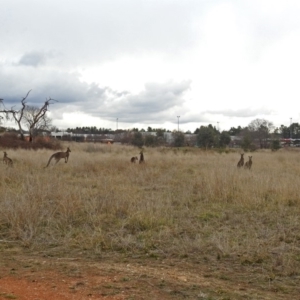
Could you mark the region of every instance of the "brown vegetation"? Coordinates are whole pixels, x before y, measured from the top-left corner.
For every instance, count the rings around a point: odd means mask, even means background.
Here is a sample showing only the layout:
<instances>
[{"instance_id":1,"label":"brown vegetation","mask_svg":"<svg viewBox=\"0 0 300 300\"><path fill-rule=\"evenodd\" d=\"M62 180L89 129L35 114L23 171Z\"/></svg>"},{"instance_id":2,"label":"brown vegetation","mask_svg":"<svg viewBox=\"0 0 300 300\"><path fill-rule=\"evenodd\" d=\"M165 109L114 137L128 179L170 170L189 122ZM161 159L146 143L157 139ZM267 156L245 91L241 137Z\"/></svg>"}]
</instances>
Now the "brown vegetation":
<instances>
[{"instance_id":1,"label":"brown vegetation","mask_svg":"<svg viewBox=\"0 0 300 300\"><path fill-rule=\"evenodd\" d=\"M133 266L139 260L141 265L156 266L152 273L163 275L157 271L163 268L180 268L187 278L186 284L191 284L185 294L173 294L173 299L189 298L194 299L298 299L300 282L300 190L299 181L300 173L299 152L280 150L276 152L258 151L255 156L255 170L240 173L236 167L236 153L216 153L193 148L179 149L175 154L171 148L147 148L148 162L143 168L129 168L128 159L135 148L116 145L89 145L72 143L73 159L69 164L60 164L47 173L43 167L43 158L52 152L44 149L35 151L10 150L15 162L15 168L0 168L0 251L5 252L20 247L30 255L38 255L50 258L80 257L100 264L114 257L118 263ZM147 291L148 298L139 297L138 299L149 299L149 291L168 286L169 282L152 282ZM195 274L201 274L211 285L204 287ZM149 279L141 273L138 280ZM200 291L207 296L201 298Z\"/></svg>"},{"instance_id":2,"label":"brown vegetation","mask_svg":"<svg viewBox=\"0 0 300 300\"><path fill-rule=\"evenodd\" d=\"M34 138L32 143L29 142L25 139L23 140L19 138L17 133L6 133L0 136L0 147L2 148L9 149L7 148L16 149L26 149L30 150L31 149L33 150L42 149L42 148L55 150L62 149L62 146L59 140L49 138L49 137L38 136Z\"/></svg>"}]
</instances>

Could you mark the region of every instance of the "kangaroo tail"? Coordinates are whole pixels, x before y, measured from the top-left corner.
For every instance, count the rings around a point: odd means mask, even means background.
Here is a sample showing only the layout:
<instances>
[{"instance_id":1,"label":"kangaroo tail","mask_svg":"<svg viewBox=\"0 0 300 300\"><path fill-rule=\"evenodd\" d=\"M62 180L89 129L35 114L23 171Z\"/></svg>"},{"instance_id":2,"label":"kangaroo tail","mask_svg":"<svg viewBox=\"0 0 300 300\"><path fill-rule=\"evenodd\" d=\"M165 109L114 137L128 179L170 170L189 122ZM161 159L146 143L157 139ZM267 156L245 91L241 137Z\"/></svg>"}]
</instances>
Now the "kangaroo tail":
<instances>
[{"instance_id":1,"label":"kangaroo tail","mask_svg":"<svg viewBox=\"0 0 300 300\"><path fill-rule=\"evenodd\" d=\"M54 153L49 159L48 164L44 167L47 168L48 167L51 161L54 156Z\"/></svg>"}]
</instances>

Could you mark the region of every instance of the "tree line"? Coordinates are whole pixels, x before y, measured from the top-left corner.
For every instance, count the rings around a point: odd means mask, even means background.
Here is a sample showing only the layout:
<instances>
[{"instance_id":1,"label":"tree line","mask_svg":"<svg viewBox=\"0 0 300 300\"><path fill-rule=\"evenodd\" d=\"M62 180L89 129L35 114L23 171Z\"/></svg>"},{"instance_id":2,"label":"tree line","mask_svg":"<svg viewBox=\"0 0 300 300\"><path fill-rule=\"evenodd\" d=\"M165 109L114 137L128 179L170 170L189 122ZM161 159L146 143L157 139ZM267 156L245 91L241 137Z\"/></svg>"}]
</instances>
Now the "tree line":
<instances>
[{"instance_id":1,"label":"tree line","mask_svg":"<svg viewBox=\"0 0 300 300\"><path fill-rule=\"evenodd\" d=\"M264 119L255 119L246 126L231 127L228 131L219 131L216 127L211 124L207 126L201 126L193 132L194 136L189 138L182 132L176 130L172 132L172 145L176 147L195 145L199 147L207 149L214 148L224 148L229 145L240 147L247 151L251 150L269 148L273 150L278 150L281 146L281 139L291 139L296 140L296 145L300 145L300 126L298 123L294 123L289 126L282 125L276 129L272 122ZM160 145L163 141L164 137L162 131L157 131L156 136L150 135L143 135L142 131L136 131L131 139L131 144L138 146L147 145L145 146ZM237 137L236 142L232 142L231 136Z\"/></svg>"},{"instance_id":2,"label":"tree line","mask_svg":"<svg viewBox=\"0 0 300 300\"><path fill-rule=\"evenodd\" d=\"M191 134L191 131L183 132L174 130L172 133L172 146L179 147L189 145L196 145L205 149L214 148L223 148L227 146L231 143L231 136L236 136L241 137L239 146L245 149L266 148L278 149L281 146L279 140L282 138L286 139L290 138L299 140L300 145L300 127L299 123L294 123L289 126L282 125L276 129L271 121L263 119L255 119L249 123L247 127L232 127L227 131L220 131L214 126L210 124L207 126L201 126L193 132L194 136L187 138L186 134ZM30 138L31 142L34 136L38 135L39 131L58 131L60 130L52 125L52 121L47 115L50 105L58 101L48 97L41 107L33 106L27 104L27 99L31 90L20 100L20 108L12 107L8 109L5 107L4 100L0 98L0 123L3 118L14 120L17 126L21 139L24 139L24 127L28 130ZM166 144L164 133L172 131L161 128L153 128L149 126L146 130L142 129L134 128L126 130L121 129L113 130L110 128L97 128L97 126L68 128L66 132L86 134L117 134L122 133L122 141L128 143L138 146L156 146ZM142 134L146 132L156 133L154 134Z\"/></svg>"}]
</instances>

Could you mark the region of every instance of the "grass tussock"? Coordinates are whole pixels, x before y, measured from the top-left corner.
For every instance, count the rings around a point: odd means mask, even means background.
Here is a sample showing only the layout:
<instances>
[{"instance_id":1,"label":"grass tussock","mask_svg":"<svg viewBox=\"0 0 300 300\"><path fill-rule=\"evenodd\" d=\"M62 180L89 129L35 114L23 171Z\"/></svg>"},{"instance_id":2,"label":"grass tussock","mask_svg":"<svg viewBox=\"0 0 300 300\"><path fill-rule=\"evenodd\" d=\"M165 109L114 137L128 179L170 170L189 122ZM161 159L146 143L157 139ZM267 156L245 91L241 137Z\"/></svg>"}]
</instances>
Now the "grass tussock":
<instances>
[{"instance_id":1,"label":"grass tussock","mask_svg":"<svg viewBox=\"0 0 300 300\"><path fill-rule=\"evenodd\" d=\"M72 151L67 165L61 160L57 165L44 168L53 150L9 150L9 156L14 160L14 168L8 168L3 164L0 168L0 243L13 242L35 249L46 251L59 248L67 252L73 249L98 253L105 251L116 251L157 256L167 256L186 257L197 260L202 259L227 261L234 266L258 268L268 276L295 276L299 279L300 261L300 163L298 159L299 153L294 151L260 152L253 153L253 165L251 170L237 169L238 153L231 152L225 153L207 152L196 149L144 149L146 163L142 165L130 163L130 157L138 155L139 149L127 146L67 143Z\"/></svg>"}]
</instances>

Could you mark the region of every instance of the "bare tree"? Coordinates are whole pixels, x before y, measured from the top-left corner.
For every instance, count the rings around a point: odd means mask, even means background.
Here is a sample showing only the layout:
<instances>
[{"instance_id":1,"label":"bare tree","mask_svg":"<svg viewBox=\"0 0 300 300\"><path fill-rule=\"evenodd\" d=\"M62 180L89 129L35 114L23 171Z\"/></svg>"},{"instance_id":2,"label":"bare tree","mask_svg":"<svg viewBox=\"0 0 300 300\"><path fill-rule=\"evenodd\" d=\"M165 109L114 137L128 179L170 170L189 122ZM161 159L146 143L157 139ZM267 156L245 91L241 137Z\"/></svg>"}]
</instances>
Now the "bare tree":
<instances>
[{"instance_id":1,"label":"bare tree","mask_svg":"<svg viewBox=\"0 0 300 300\"><path fill-rule=\"evenodd\" d=\"M22 140L24 139L24 135L22 126L21 124L24 112L24 110L26 106L26 99L31 91L32 90L29 90L26 96L21 100L22 108L19 110L15 110L13 106L11 109L7 109L4 107L4 109L0 111L0 113L4 113L6 119L10 119L11 117L11 115L18 126L20 134ZM3 99L1 102L3 106L4 106L3 101Z\"/></svg>"},{"instance_id":2,"label":"bare tree","mask_svg":"<svg viewBox=\"0 0 300 300\"><path fill-rule=\"evenodd\" d=\"M37 132L41 130L46 130L50 128L52 124L51 123L52 120L45 114L39 116L40 108L33 106L26 106L26 107L24 111L22 123L27 127L30 134L31 141L34 134L35 136Z\"/></svg>"},{"instance_id":3,"label":"bare tree","mask_svg":"<svg viewBox=\"0 0 300 300\"><path fill-rule=\"evenodd\" d=\"M26 105L26 100L31 90L29 90L27 94L21 101L22 106L19 110L15 110L13 106L11 109L6 109L0 110L0 113L3 113L7 119L11 119L11 115L18 126L21 138L24 139L24 133L22 125L27 122L28 126L30 138L30 142L32 142L34 130L39 123L42 124L44 119L46 121L46 112L48 111L49 105L53 103L55 100L50 98L46 100L41 108L36 108L32 109ZM2 99L0 102L4 107L3 100ZM26 120L27 117L27 121Z\"/></svg>"}]
</instances>

